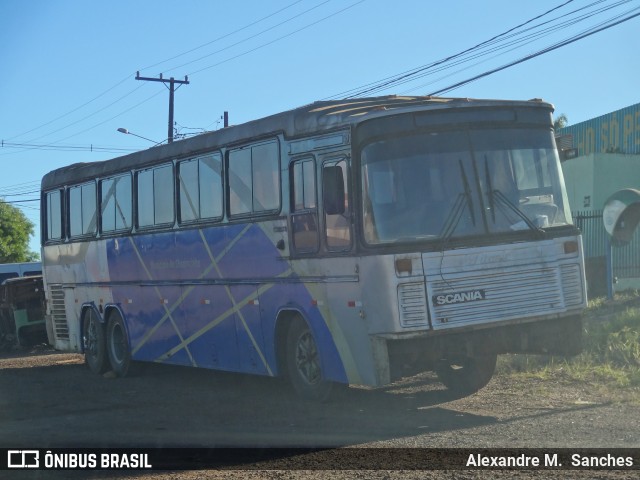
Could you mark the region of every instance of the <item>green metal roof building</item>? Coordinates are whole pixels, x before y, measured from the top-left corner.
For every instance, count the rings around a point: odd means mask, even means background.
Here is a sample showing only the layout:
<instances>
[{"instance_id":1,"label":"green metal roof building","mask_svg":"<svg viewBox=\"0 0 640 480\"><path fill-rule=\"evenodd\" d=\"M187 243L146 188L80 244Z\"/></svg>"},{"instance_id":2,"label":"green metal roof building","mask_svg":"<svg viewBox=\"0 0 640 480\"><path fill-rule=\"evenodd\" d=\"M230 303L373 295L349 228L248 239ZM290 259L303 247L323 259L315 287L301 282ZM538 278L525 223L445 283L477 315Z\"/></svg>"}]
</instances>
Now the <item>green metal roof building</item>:
<instances>
[{"instance_id":1,"label":"green metal roof building","mask_svg":"<svg viewBox=\"0 0 640 480\"><path fill-rule=\"evenodd\" d=\"M561 129L556 132L556 139L561 152L562 166L574 222L582 229L587 263L587 274L591 296L603 294L605 277L604 268L607 235L602 218L602 211L606 200L619 190L627 188L640 189L640 103ZM635 233L630 244L624 247L613 247L613 273L617 281L615 287L618 291L633 288L640 288L640 228Z\"/></svg>"}]
</instances>

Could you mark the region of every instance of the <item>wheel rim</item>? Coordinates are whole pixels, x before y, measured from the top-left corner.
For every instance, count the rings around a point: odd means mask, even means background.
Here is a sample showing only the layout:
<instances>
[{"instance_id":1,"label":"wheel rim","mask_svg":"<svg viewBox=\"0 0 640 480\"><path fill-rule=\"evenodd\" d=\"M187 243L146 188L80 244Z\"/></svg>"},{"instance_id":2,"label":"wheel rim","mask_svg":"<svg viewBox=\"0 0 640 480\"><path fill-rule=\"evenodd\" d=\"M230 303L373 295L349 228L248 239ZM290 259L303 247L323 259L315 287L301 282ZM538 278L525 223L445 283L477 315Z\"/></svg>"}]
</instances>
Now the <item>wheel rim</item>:
<instances>
[{"instance_id":1,"label":"wheel rim","mask_svg":"<svg viewBox=\"0 0 640 480\"><path fill-rule=\"evenodd\" d=\"M296 368L301 378L309 385L314 385L320 382L321 378L321 370L319 362L319 358L317 348L313 337L309 331L308 331L299 336L296 346Z\"/></svg>"},{"instance_id":2,"label":"wheel rim","mask_svg":"<svg viewBox=\"0 0 640 480\"><path fill-rule=\"evenodd\" d=\"M93 318L93 314L89 313L85 330L85 333L83 338L84 342L84 350L94 357L97 353L98 345L98 336L96 323Z\"/></svg>"},{"instance_id":3,"label":"wheel rim","mask_svg":"<svg viewBox=\"0 0 640 480\"><path fill-rule=\"evenodd\" d=\"M112 355L114 359L117 363L123 363L126 349L126 345L123 331L121 326L117 323L112 327L111 338L111 349Z\"/></svg>"}]
</instances>

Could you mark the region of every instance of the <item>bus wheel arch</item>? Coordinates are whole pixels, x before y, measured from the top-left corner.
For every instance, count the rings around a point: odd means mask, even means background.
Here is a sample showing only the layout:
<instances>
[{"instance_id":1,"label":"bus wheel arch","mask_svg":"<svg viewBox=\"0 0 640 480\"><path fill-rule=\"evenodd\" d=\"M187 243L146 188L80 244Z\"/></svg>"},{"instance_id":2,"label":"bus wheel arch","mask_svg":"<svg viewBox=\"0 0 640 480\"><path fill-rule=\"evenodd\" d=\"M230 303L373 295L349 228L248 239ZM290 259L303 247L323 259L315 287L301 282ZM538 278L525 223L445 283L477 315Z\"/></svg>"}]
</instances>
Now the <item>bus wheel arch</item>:
<instances>
[{"instance_id":1,"label":"bus wheel arch","mask_svg":"<svg viewBox=\"0 0 640 480\"><path fill-rule=\"evenodd\" d=\"M274 349L276 361L276 370L279 377L287 378L287 334L292 322L302 318L302 314L297 310L282 310L277 314L274 332Z\"/></svg>"},{"instance_id":2,"label":"bus wheel arch","mask_svg":"<svg viewBox=\"0 0 640 480\"><path fill-rule=\"evenodd\" d=\"M279 361L283 361L281 370L287 377L292 386L298 395L306 400L320 402L326 400L332 392L334 383L326 378L315 335L305 318L298 312L289 312L278 322L277 333L279 334L276 340L279 347L277 351Z\"/></svg>"},{"instance_id":3,"label":"bus wheel arch","mask_svg":"<svg viewBox=\"0 0 640 480\"><path fill-rule=\"evenodd\" d=\"M85 306L82 310L81 316L82 336L82 346L86 364L93 373L100 374L104 373L109 367L106 344L106 335L104 322L100 315L93 306Z\"/></svg>"},{"instance_id":4,"label":"bus wheel arch","mask_svg":"<svg viewBox=\"0 0 640 480\"><path fill-rule=\"evenodd\" d=\"M126 376L130 367L131 361L131 352L128 332L124 317L118 308L109 308L106 314L106 348L110 366L117 376L122 377Z\"/></svg>"}]
</instances>

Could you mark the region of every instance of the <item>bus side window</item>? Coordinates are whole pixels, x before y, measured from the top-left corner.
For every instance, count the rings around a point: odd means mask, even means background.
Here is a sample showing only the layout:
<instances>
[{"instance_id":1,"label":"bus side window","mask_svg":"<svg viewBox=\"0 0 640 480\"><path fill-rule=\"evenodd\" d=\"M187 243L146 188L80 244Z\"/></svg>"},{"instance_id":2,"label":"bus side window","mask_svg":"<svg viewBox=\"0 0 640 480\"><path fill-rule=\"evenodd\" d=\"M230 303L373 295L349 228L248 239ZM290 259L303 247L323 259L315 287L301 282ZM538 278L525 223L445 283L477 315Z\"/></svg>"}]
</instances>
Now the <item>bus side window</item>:
<instances>
[{"instance_id":1,"label":"bus side window","mask_svg":"<svg viewBox=\"0 0 640 480\"><path fill-rule=\"evenodd\" d=\"M223 214L221 166L221 155L216 153L211 155L185 161L179 163L179 179L180 223L212 219L221 219Z\"/></svg>"},{"instance_id":2,"label":"bus side window","mask_svg":"<svg viewBox=\"0 0 640 480\"><path fill-rule=\"evenodd\" d=\"M265 215L274 214L280 210L279 155L279 146L277 141L269 141L262 143L244 147L229 151L227 157L227 179L229 210L229 216Z\"/></svg>"},{"instance_id":3,"label":"bus side window","mask_svg":"<svg viewBox=\"0 0 640 480\"><path fill-rule=\"evenodd\" d=\"M51 241L57 241L62 239L62 213L61 190L55 190L50 192L46 193L46 240Z\"/></svg>"},{"instance_id":4,"label":"bus side window","mask_svg":"<svg viewBox=\"0 0 640 480\"><path fill-rule=\"evenodd\" d=\"M164 225L172 223L174 218L174 195L173 166L169 164L137 172L137 227L147 227L157 225Z\"/></svg>"},{"instance_id":5,"label":"bus side window","mask_svg":"<svg viewBox=\"0 0 640 480\"><path fill-rule=\"evenodd\" d=\"M350 214L350 210L348 190L347 163L343 158L342 160L326 162L323 166L323 202L325 209L324 219L325 223L327 248L331 250L348 250L351 244Z\"/></svg>"},{"instance_id":6,"label":"bus side window","mask_svg":"<svg viewBox=\"0 0 640 480\"><path fill-rule=\"evenodd\" d=\"M94 183L88 183L81 185L69 188L69 233L71 237L79 237L94 234L97 228L96 217L96 187Z\"/></svg>"},{"instance_id":7,"label":"bus side window","mask_svg":"<svg viewBox=\"0 0 640 480\"><path fill-rule=\"evenodd\" d=\"M291 210L292 214L291 218L292 228L293 245L296 251L302 253L310 253L317 252L319 245L319 238L317 224L317 199L315 177L315 165L313 159L305 159L293 163L290 173L291 177Z\"/></svg>"},{"instance_id":8,"label":"bus side window","mask_svg":"<svg viewBox=\"0 0 640 480\"><path fill-rule=\"evenodd\" d=\"M127 174L119 176L105 179L100 182L101 191L100 195L101 199L101 231L104 233L111 233L117 231L122 231L130 229L132 225L132 191L131 176Z\"/></svg>"}]
</instances>

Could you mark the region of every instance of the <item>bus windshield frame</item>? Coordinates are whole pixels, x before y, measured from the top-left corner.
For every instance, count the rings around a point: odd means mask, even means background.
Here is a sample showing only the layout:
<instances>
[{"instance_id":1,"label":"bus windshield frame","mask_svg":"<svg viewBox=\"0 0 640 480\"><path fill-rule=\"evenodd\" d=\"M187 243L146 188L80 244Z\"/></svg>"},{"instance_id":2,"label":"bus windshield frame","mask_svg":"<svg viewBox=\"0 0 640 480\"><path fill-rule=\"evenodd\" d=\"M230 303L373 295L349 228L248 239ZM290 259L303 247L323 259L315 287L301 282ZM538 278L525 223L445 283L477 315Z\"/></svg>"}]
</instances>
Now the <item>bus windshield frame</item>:
<instances>
[{"instance_id":1,"label":"bus windshield frame","mask_svg":"<svg viewBox=\"0 0 640 480\"><path fill-rule=\"evenodd\" d=\"M361 225L364 243L368 246L425 242L440 244L453 240L464 243L477 239L492 240L511 236L541 238L556 230L572 226L566 191L552 132L548 126L472 125L459 128L397 132L364 139L358 152L361 190Z\"/></svg>"}]
</instances>

